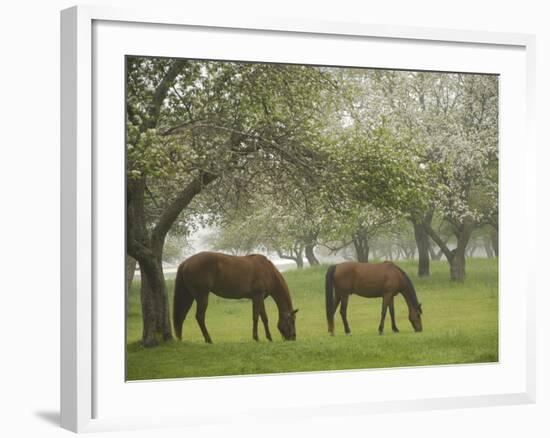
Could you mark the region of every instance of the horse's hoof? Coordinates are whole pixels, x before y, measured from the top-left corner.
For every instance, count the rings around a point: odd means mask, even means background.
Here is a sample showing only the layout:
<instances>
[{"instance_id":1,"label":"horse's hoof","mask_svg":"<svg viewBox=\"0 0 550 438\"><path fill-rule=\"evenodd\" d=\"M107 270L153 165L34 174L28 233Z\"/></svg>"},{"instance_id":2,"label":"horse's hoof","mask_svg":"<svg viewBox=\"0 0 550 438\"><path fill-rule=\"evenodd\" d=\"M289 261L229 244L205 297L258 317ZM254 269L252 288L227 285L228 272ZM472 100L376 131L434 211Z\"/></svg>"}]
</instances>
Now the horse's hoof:
<instances>
[{"instance_id":1,"label":"horse's hoof","mask_svg":"<svg viewBox=\"0 0 550 438\"><path fill-rule=\"evenodd\" d=\"M379 335L383 335L385 333L383 331L379 331Z\"/></svg>"},{"instance_id":2,"label":"horse's hoof","mask_svg":"<svg viewBox=\"0 0 550 438\"><path fill-rule=\"evenodd\" d=\"M399 330L397 328L393 328L395 329L392 329L394 333L399 333Z\"/></svg>"},{"instance_id":3,"label":"horse's hoof","mask_svg":"<svg viewBox=\"0 0 550 438\"><path fill-rule=\"evenodd\" d=\"M352 334L353 333L350 332L346 333L346 336L351 336Z\"/></svg>"}]
</instances>

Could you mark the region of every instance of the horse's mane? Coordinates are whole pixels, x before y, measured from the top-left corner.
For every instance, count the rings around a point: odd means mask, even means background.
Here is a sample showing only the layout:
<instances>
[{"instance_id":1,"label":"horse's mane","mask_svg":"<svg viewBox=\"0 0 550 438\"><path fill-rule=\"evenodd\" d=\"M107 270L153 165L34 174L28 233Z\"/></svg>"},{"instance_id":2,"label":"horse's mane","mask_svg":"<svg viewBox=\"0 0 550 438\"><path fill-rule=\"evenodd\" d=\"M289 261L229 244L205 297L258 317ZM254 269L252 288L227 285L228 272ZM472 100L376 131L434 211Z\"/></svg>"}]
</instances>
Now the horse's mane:
<instances>
[{"instance_id":1,"label":"horse's mane","mask_svg":"<svg viewBox=\"0 0 550 438\"><path fill-rule=\"evenodd\" d=\"M267 257L263 256L266 261L271 269L273 278L274 286L279 285L283 296L287 303L289 310L292 310L292 303L289 289L287 284L284 278L281 273L271 261Z\"/></svg>"},{"instance_id":2,"label":"horse's mane","mask_svg":"<svg viewBox=\"0 0 550 438\"><path fill-rule=\"evenodd\" d=\"M406 272L401 268L394 263L392 263L403 275L408 286L410 297L414 306L418 309L420 313L422 313L421 306L421 305L418 300L417 296L416 291L412 282Z\"/></svg>"}]
</instances>

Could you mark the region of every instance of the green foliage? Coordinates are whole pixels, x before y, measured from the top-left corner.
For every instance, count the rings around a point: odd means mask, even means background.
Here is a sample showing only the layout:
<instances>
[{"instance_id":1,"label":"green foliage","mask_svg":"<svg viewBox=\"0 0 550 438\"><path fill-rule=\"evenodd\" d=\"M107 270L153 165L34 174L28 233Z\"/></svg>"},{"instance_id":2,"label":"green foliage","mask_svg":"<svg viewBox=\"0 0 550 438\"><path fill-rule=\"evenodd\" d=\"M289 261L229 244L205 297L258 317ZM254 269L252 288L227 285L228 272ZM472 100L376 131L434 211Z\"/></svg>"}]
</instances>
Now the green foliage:
<instances>
[{"instance_id":1,"label":"green foliage","mask_svg":"<svg viewBox=\"0 0 550 438\"><path fill-rule=\"evenodd\" d=\"M389 131L384 128L377 128L371 135L367 136L362 135L354 130L346 129L327 149L330 156L331 168L336 176L338 186L345 188L351 202L367 203L380 209L392 210L396 212L408 212L412 208L424 205L430 192L427 175L424 167L420 166L420 147L414 147L406 144L393 137Z\"/></svg>"}]
</instances>

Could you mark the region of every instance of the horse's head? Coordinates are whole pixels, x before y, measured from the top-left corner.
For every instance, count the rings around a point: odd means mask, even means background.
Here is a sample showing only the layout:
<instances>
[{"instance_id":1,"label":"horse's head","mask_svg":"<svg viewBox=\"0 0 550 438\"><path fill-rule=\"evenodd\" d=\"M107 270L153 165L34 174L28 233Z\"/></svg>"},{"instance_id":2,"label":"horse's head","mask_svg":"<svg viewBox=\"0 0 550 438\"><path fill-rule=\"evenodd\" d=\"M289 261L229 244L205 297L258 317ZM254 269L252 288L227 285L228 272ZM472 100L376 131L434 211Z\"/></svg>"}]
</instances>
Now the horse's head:
<instances>
[{"instance_id":1,"label":"horse's head","mask_svg":"<svg viewBox=\"0 0 550 438\"><path fill-rule=\"evenodd\" d=\"M420 332L423 330L422 325L421 315L422 313L422 308L420 303L418 303L418 306L414 307L412 305L409 311L409 319L413 327L416 332Z\"/></svg>"},{"instance_id":2,"label":"horse's head","mask_svg":"<svg viewBox=\"0 0 550 438\"><path fill-rule=\"evenodd\" d=\"M295 318L296 320L295 314L299 311L297 309L282 313L281 312L278 323L278 328L282 335L285 340L296 340Z\"/></svg>"}]
</instances>

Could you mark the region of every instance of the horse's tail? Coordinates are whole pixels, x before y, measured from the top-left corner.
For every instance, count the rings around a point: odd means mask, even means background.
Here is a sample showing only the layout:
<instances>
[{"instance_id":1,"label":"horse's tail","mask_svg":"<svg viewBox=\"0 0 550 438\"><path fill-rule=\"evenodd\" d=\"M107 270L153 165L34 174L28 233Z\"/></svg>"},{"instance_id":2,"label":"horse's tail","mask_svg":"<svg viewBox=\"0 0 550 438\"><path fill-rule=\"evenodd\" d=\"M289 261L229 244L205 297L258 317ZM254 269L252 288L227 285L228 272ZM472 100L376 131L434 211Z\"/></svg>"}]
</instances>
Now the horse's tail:
<instances>
[{"instance_id":1,"label":"horse's tail","mask_svg":"<svg viewBox=\"0 0 550 438\"><path fill-rule=\"evenodd\" d=\"M419 312L422 313L421 304L418 300L417 296L416 291L412 282L406 272L398 266L394 264L394 265L402 274L405 280L413 305L415 305Z\"/></svg>"},{"instance_id":2,"label":"horse's tail","mask_svg":"<svg viewBox=\"0 0 550 438\"><path fill-rule=\"evenodd\" d=\"M178 268L175 282L173 306L173 322L176 335L179 340L182 336L182 326L188 312L194 300L194 298L184 281L183 272L184 262Z\"/></svg>"},{"instance_id":3,"label":"horse's tail","mask_svg":"<svg viewBox=\"0 0 550 438\"><path fill-rule=\"evenodd\" d=\"M331 265L327 270L326 274L325 283L325 291L326 313L329 333L334 334L334 286L334 273L337 265Z\"/></svg>"}]
</instances>

